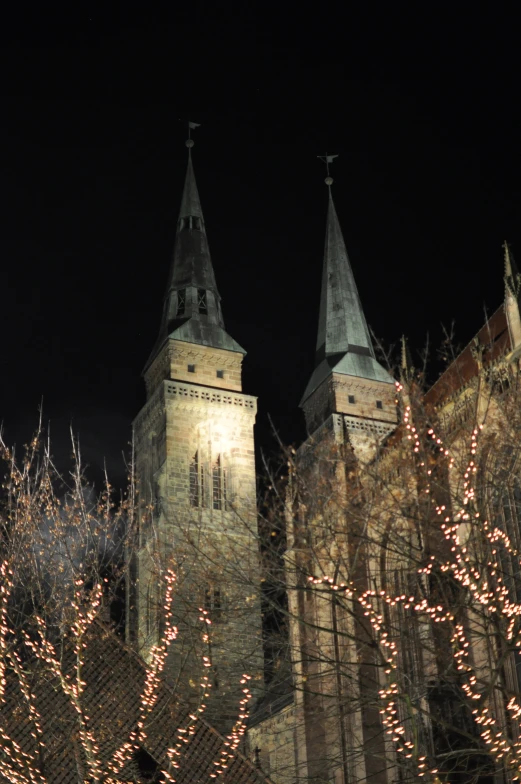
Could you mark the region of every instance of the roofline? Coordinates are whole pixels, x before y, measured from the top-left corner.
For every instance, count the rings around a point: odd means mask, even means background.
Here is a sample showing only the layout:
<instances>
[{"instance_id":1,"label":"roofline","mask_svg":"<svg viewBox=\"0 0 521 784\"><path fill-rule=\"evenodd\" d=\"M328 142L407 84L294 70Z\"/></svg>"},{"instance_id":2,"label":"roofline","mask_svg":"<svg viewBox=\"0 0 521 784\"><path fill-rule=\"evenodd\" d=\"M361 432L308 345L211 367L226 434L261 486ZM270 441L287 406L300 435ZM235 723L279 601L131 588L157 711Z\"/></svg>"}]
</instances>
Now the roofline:
<instances>
[{"instance_id":1,"label":"roofline","mask_svg":"<svg viewBox=\"0 0 521 784\"><path fill-rule=\"evenodd\" d=\"M441 382L443 378L448 371L472 344L474 339L496 314L504 308L504 303L501 303L491 315L487 317L486 321L484 323L472 336L468 342L452 360L448 366L444 369L439 377L429 388L425 394L427 395L435 388L437 384Z\"/></svg>"}]
</instances>

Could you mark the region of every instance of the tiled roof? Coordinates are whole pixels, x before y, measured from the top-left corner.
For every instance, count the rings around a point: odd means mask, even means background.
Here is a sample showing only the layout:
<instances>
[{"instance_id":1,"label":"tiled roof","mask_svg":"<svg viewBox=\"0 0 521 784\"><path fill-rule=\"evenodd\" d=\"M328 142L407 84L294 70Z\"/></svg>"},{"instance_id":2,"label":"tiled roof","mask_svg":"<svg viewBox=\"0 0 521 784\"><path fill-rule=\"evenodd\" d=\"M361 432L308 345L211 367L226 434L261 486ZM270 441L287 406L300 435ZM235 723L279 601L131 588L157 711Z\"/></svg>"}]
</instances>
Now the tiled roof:
<instances>
[{"instance_id":1,"label":"tiled roof","mask_svg":"<svg viewBox=\"0 0 521 784\"><path fill-rule=\"evenodd\" d=\"M92 730L99 747L99 757L106 764L114 753L128 738L130 732L136 728L140 710L140 702L146 671L143 661L110 630L96 623L89 634L83 677L86 683L82 704L90 718ZM73 707L64 694L56 678L45 671L40 663L25 663L36 706L41 716L45 748L42 761L46 780L53 784L74 784L86 777L83 752L78 736L78 726ZM215 779L210 778L223 751L228 749L222 736L202 719L198 719L195 733L187 744L180 759L180 768L171 772L178 784L219 781L229 784L261 784L267 780L246 758L236 752L224 772ZM159 688L157 702L146 723L147 739L141 744L144 751L160 769L168 769L167 750L177 743L176 730L189 722L190 710L163 681ZM34 730L15 673L8 671L4 704L0 704L0 756L7 743L1 736L1 730L16 742L26 754L36 755L36 742L32 734ZM137 760L131 759L116 778L122 782L139 782L150 781L145 772L140 772ZM64 652L65 662L70 654Z\"/></svg>"},{"instance_id":2,"label":"tiled roof","mask_svg":"<svg viewBox=\"0 0 521 784\"><path fill-rule=\"evenodd\" d=\"M501 305L482 327L474 338L454 360L426 394L425 399L426 403L436 406L442 403L468 384L478 373L478 366L472 350L473 344L476 337L483 350L483 366L492 364L511 350L511 344L506 316L503 305Z\"/></svg>"}]
</instances>

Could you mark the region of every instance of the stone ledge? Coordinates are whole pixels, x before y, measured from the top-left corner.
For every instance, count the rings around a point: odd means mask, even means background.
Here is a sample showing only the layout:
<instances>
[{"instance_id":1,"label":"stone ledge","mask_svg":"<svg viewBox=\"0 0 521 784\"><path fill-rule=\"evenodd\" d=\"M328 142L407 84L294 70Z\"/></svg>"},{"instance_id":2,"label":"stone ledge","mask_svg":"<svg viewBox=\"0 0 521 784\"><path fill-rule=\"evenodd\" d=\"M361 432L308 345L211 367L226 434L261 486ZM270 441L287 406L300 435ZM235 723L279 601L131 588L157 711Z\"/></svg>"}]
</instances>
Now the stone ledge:
<instances>
[{"instance_id":1,"label":"stone ledge","mask_svg":"<svg viewBox=\"0 0 521 784\"><path fill-rule=\"evenodd\" d=\"M388 422L361 418L344 414L342 414L346 426L349 431L361 433L370 433L385 436L396 430L397 423Z\"/></svg>"},{"instance_id":2,"label":"stone ledge","mask_svg":"<svg viewBox=\"0 0 521 784\"><path fill-rule=\"evenodd\" d=\"M236 407L237 408L253 412L257 411L256 398L245 394L222 391L190 384L170 381L165 381L165 391L167 397L184 401L199 400L213 404Z\"/></svg>"}]
</instances>

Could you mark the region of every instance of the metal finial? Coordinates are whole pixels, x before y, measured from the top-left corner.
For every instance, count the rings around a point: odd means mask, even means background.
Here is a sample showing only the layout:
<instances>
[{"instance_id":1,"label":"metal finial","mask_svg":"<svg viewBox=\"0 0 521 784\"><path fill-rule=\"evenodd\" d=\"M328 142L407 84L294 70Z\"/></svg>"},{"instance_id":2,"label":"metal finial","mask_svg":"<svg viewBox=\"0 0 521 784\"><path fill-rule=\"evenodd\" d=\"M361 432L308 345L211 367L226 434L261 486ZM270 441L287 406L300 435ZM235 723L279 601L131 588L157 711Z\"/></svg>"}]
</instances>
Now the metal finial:
<instances>
[{"instance_id":1,"label":"metal finial","mask_svg":"<svg viewBox=\"0 0 521 784\"><path fill-rule=\"evenodd\" d=\"M201 124L190 121L188 121L188 138L185 143L186 145L189 149L193 147L194 146L194 142L191 138L191 131L201 126L199 125Z\"/></svg>"},{"instance_id":2,"label":"metal finial","mask_svg":"<svg viewBox=\"0 0 521 784\"><path fill-rule=\"evenodd\" d=\"M326 164L326 168L327 176L325 180L326 185L331 186L333 183L333 179L334 178L330 177L329 168L330 163L332 163L334 159L338 157L338 154L331 155L326 153L324 156L316 156L320 159Z\"/></svg>"}]
</instances>

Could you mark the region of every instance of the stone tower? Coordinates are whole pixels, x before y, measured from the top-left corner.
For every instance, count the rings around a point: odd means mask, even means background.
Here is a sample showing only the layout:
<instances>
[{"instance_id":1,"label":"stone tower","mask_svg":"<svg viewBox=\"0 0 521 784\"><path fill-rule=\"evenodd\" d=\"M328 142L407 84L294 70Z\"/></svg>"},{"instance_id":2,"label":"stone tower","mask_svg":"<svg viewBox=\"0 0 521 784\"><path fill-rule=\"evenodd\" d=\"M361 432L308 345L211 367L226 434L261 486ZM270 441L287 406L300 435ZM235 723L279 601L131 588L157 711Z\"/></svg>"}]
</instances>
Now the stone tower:
<instances>
[{"instance_id":1,"label":"stone tower","mask_svg":"<svg viewBox=\"0 0 521 784\"><path fill-rule=\"evenodd\" d=\"M332 195L332 178L327 176L328 207L315 367L301 402L309 434L298 455L303 470L308 472L311 484L320 492L324 476L331 470L329 485L332 489L330 500L319 505L315 519L296 519L289 538L290 547L286 556L287 572L297 574L302 565L299 542L305 529L309 550L305 557L315 574L336 574L340 580L352 580L363 590L372 586L376 555L366 544L367 531L360 535L346 513L354 475L363 482L363 469L374 457L382 442L397 426L394 380L377 360L346 248ZM292 624L292 644L302 651L301 664L296 674L296 700L302 712L300 749L309 778L314 779L321 775L320 767L328 769L330 779L342 784L369 779L377 784L389 784L386 768L390 761L383 736L379 713L373 708L379 688L379 670L374 661L371 634L354 603L349 610L335 602L328 593L317 591L305 605L305 612L318 626L312 641L302 633L300 624ZM313 648L320 651L319 658L329 662L332 668L316 667ZM338 677L341 671L350 677ZM290 600L296 603L298 594Z\"/></svg>"},{"instance_id":2,"label":"stone tower","mask_svg":"<svg viewBox=\"0 0 521 784\"><path fill-rule=\"evenodd\" d=\"M359 621L356 608L336 603L328 590L307 590L306 575L334 575L337 581L361 578L365 585L371 564L367 553L358 547L356 570L350 570L355 534L346 515L352 473L356 477L375 454L381 441L397 427L394 380L377 361L331 193L332 180L328 175L328 207L315 366L301 402L309 435L296 454L297 477L296 496L288 507L286 520L287 548L284 559L288 597L289 639L294 687L292 703L272 708L271 715L250 729L250 743L264 750L263 768L283 784L299 781L347 783L369 779L377 784L390 784L385 772L387 761L379 715L359 706L372 705L377 700L369 699L378 689L372 657L371 641Z\"/></svg>"},{"instance_id":3,"label":"stone tower","mask_svg":"<svg viewBox=\"0 0 521 784\"><path fill-rule=\"evenodd\" d=\"M174 251L158 341L144 370L147 401L135 421L136 468L139 488L140 523L129 589L128 637L145 658L162 633L162 587L165 570L171 566L178 575L173 614L180 631L170 655L167 674L195 705L200 699L201 672L210 673L211 695L205 713L220 730L227 730L237 717L242 672L260 680L262 656L258 566L254 437L256 398L242 393L241 366L245 352L225 329L191 157L192 142L188 140L188 165L177 226ZM209 645L202 640L201 608L211 620ZM203 655L208 657L212 667L202 669Z\"/></svg>"}]
</instances>

